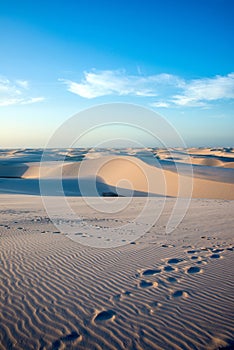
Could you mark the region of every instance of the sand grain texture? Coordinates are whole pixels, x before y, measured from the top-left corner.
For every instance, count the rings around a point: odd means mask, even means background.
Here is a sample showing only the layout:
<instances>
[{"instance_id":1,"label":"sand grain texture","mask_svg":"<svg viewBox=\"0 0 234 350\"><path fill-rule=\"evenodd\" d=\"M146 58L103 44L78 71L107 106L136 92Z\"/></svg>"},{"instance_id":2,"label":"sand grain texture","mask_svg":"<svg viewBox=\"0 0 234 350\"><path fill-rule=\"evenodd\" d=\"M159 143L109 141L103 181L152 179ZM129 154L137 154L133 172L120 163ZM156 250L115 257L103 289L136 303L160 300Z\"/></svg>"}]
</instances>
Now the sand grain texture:
<instances>
[{"instance_id":1,"label":"sand grain texture","mask_svg":"<svg viewBox=\"0 0 234 350\"><path fill-rule=\"evenodd\" d=\"M1 262L0 269L2 280L0 291L0 305L2 322L0 326L1 342L0 349L154 349L218 349L220 344L227 345L232 339L233 323L233 244L231 228L232 221L233 203L225 201L203 200L193 200L187 215L174 233L166 237L163 229L174 200L169 200L166 208L158 223L148 233L133 244L111 249L102 249L87 247L74 242L58 232L49 221L38 197L0 195L4 207L1 212ZM143 199L135 198L134 207L140 206ZM71 198L72 204L82 207L78 200ZM126 220L129 213L125 213Z\"/></svg>"}]
</instances>

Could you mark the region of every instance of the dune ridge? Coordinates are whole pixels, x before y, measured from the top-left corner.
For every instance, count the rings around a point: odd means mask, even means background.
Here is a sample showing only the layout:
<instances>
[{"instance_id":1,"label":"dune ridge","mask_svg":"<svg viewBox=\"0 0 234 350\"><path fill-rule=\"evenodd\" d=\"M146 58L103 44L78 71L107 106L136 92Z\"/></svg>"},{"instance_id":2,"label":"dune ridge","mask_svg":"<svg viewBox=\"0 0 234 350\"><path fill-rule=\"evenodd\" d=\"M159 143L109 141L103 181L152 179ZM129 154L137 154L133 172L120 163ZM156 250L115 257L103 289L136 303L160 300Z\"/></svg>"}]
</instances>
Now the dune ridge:
<instances>
[{"instance_id":1,"label":"dune ridge","mask_svg":"<svg viewBox=\"0 0 234 350\"><path fill-rule=\"evenodd\" d=\"M74 162L68 161L51 161L40 163L36 162L28 163L6 163L0 166L0 178L2 178L0 185L0 191L5 193L12 187L11 193L14 193L14 189L18 187L18 193L40 194L39 183L38 178L51 180L60 178L64 179L65 194L79 196L81 195L79 187L76 183L78 178L81 183L85 182L96 181L96 185L99 193L106 192L111 192L126 196L135 196L150 195L174 197L181 196L190 197L189 186L193 185L192 198L234 199L234 173L232 168L216 166L220 161L208 158L206 160L206 166L202 165L203 159L199 160L199 165L195 164L192 169L193 173L188 175L191 169L184 159L176 163L165 159L159 161L149 157L147 158L144 154L137 157L135 154L131 156L127 155L106 155L99 157L96 155L82 162L78 161ZM179 194L179 180L187 190ZM14 181L14 178L24 179L24 182ZM181 177L178 177L178 170ZM20 192L20 183L22 188ZM8 179L12 179L10 183ZM94 190L93 195L96 195ZM193 178L191 181L191 174Z\"/></svg>"},{"instance_id":2,"label":"dune ridge","mask_svg":"<svg viewBox=\"0 0 234 350\"><path fill-rule=\"evenodd\" d=\"M232 148L203 149L180 149L140 149L102 150L88 149L50 150L41 169L40 162L44 150L1 150L0 155L0 201L1 205L0 238L0 316L0 349L31 350L93 349L98 350L128 349L185 350L231 350L234 345L233 331L234 327L233 311L233 260L234 254L233 229L234 191L232 162L233 152ZM188 195L193 180L193 192L188 211L176 229L166 233L168 221L177 201L178 189L178 168L184 189L180 192L181 197ZM112 209L115 200L125 204L119 211L108 211L94 206L104 194L105 208ZM147 201L155 204L137 220ZM74 214L70 219L64 209L64 201ZM41 187L45 190L45 198L41 198ZM62 177L62 186L57 186L59 177ZM52 205L52 215L45 203ZM131 231L126 228L129 224L133 224ZM121 198L107 198L117 194ZM82 197L82 187L87 197ZM193 163L193 177L190 171ZM160 215L157 221L157 209ZM119 228L117 237L115 228ZM91 247L91 240L96 244Z\"/></svg>"}]
</instances>

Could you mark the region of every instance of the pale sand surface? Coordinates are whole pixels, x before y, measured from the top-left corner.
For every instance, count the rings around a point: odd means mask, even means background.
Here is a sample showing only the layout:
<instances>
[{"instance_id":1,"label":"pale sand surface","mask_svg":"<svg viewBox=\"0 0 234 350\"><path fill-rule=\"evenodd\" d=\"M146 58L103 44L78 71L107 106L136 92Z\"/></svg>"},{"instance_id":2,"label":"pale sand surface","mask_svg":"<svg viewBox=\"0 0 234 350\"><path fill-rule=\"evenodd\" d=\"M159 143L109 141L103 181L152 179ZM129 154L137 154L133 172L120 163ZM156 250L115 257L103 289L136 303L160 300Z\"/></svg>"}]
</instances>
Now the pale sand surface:
<instances>
[{"instance_id":1,"label":"pale sand surface","mask_svg":"<svg viewBox=\"0 0 234 350\"><path fill-rule=\"evenodd\" d=\"M186 215L175 231L166 235L165 228L175 203L178 192L178 178L175 165L170 159L171 154L166 150L152 150L158 158L159 164L155 164L148 155L148 150L111 150L99 152L92 150L87 154L87 150L52 150L44 166L42 181L48 181L49 188L59 204L61 194L52 187L54 181L62 172L67 201L70 206L84 221L87 228L95 225L101 229L96 240L103 242L106 238L102 230L105 226L123 225L133 220L145 204L145 198L137 197L147 195L148 188L145 173L150 180L156 179L151 187L152 199L159 208L162 204L164 195L168 196L165 207L158 221L133 243L111 248L96 248L81 244L82 235L76 243L68 237L64 231L54 226L43 206L39 186L39 165L41 154L36 150L1 150L0 155L0 261L1 282L0 289L0 349L166 349L233 349L234 343L233 294L233 254L234 250L233 233L234 192L232 159L234 155L232 149L217 149L189 149L190 159L184 150L172 150L184 184L189 184L193 180L193 197ZM109 162L99 169L96 181L100 193L119 190L122 195L134 194L131 203L122 211L113 215L97 212L87 206L76 183L81 160L87 158L87 166L82 172L82 182L88 187L97 168L100 164L100 154ZM66 156L66 163L62 165L54 162L57 154ZM197 164L193 167L194 179L189 175L188 163ZM105 198L111 207L113 198ZM189 191L183 191L182 195L188 195ZM166 179L167 190L163 187ZM121 202L127 198L117 198ZM59 218L64 213L58 213Z\"/></svg>"},{"instance_id":2,"label":"pale sand surface","mask_svg":"<svg viewBox=\"0 0 234 350\"><path fill-rule=\"evenodd\" d=\"M149 192L151 196L190 197L189 188L193 187L192 198L234 199L234 173L233 164L234 154L232 149L198 149L180 150L176 149L168 150L149 149L143 150L112 150L105 151L63 150L52 150L43 161L43 168L40 167L40 154L35 151L0 151L0 193L16 193L36 195L40 195L39 182L39 176L47 183L50 190L53 186L53 179L63 177L65 194L71 196L80 196L81 192L77 183L77 176L88 190L92 181L96 181L99 194L110 191L117 191L120 195L127 196L131 195L138 196L146 196ZM95 196L93 191L83 194ZM55 191L52 195L62 195ZM86 160L81 162L82 158ZM178 170L180 175L178 179ZM177 192L181 189L181 193Z\"/></svg>"},{"instance_id":3,"label":"pale sand surface","mask_svg":"<svg viewBox=\"0 0 234 350\"><path fill-rule=\"evenodd\" d=\"M221 349L233 341L233 255L232 217L234 206L233 202L218 200L192 200L189 211L180 225L172 234L166 236L164 230L174 199L169 199L162 215L154 227L134 244L108 249L101 249L84 246L71 240L57 230L50 221L42 206L40 197L12 195L1 195L1 263L0 267L2 282L0 289L1 329L1 349ZM81 203L82 199L69 197L69 201L84 214L86 207ZM142 205L144 198L133 198L135 208ZM125 212L121 220L127 220L133 215L132 210ZM93 214L88 219L93 223Z\"/></svg>"}]
</instances>

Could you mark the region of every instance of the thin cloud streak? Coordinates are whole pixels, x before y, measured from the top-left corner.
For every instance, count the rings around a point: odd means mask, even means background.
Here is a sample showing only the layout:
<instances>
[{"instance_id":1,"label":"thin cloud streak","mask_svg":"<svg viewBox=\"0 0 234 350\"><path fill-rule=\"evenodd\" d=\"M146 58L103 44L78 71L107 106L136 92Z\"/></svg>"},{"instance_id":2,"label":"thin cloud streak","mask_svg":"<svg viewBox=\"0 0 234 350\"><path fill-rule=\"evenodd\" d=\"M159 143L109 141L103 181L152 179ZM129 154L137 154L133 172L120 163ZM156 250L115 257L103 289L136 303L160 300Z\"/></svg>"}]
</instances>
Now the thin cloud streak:
<instances>
[{"instance_id":1,"label":"thin cloud streak","mask_svg":"<svg viewBox=\"0 0 234 350\"><path fill-rule=\"evenodd\" d=\"M84 77L80 83L75 82L70 80L62 79L58 79L61 81L67 86L67 90L84 98L88 98L89 99L103 96L112 95L124 96L124 95L148 97L154 97L158 95L155 86L159 83L165 83L170 84L172 80L176 79L175 77L167 74L161 74L156 76L152 76L144 77L146 76L127 75L124 70L118 70L116 71L84 72Z\"/></svg>"},{"instance_id":2,"label":"thin cloud streak","mask_svg":"<svg viewBox=\"0 0 234 350\"><path fill-rule=\"evenodd\" d=\"M28 96L29 82L25 80L21 80L11 81L5 77L0 77L0 107L3 107L15 105L26 105L41 102L46 99L42 96L38 97L34 97Z\"/></svg>"},{"instance_id":3,"label":"thin cloud streak","mask_svg":"<svg viewBox=\"0 0 234 350\"><path fill-rule=\"evenodd\" d=\"M213 78L206 78L194 80L185 84L184 90L182 94L174 95L172 101L174 103L181 106L187 106L185 105L194 106L201 106L210 101L215 101L223 99L234 99L234 73L231 73L226 76L216 76Z\"/></svg>"},{"instance_id":4,"label":"thin cloud streak","mask_svg":"<svg viewBox=\"0 0 234 350\"><path fill-rule=\"evenodd\" d=\"M135 96L156 99L150 103L151 106L165 108L176 106L181 107L203 107L208 106L211 101L218 101L226 99L234 99L234 72L224 76L218 76L206 78L187 80L182 77L166 73L148 76L136 75L128 75L124 70L110 71L98 71L84 72L84 77L79 83L72 80L62 79L58 79L67 86L67 90L81 97L88 99L112 95L123 96Z\"/></svg>"}]
</instances>

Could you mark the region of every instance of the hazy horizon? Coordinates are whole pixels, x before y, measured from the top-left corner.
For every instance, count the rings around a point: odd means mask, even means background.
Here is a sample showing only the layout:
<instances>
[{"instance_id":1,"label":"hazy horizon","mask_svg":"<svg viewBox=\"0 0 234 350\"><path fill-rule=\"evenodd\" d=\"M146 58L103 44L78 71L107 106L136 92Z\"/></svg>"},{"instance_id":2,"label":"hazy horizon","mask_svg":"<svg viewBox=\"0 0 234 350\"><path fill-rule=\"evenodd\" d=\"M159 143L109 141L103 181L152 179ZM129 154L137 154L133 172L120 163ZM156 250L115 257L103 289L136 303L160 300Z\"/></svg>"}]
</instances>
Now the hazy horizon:
<instances>
[{"instance_id":1,"label":"hazy horizon","mask_svg":"<svg viewBox=\"0 0 234 350\"><path fill-rule=\"evenodd\" d=\"M45 147L50 137L68 118L93 106L118 102L138 105L149 109L163 116L178 132L189 147L193 146L224 147L233 145L234 124L233 119L234 84L234 50L232 45L234 28L233 16L234 2L229 0L164 1L150 0L145 3L141 1L114 1L110 3L105 0L72 1L68 3L63 0L54 6L54 2L38 1L31 2L27 0L19 1L12 0L0 3L0 17L1 31L0 42L2 54L0 58L0 148L32 148ZM95 136L91 143L96 144Z\"/></svg>"}]
</instances>

